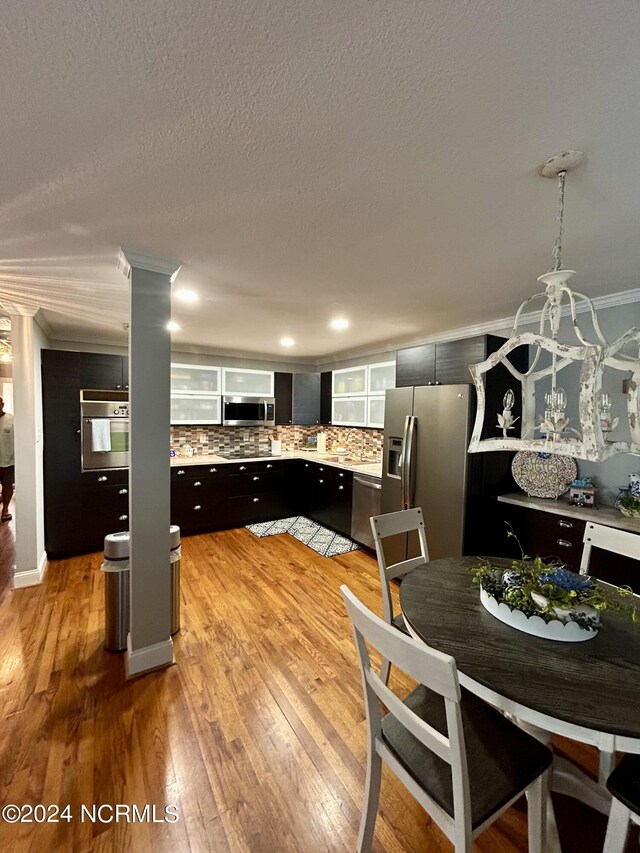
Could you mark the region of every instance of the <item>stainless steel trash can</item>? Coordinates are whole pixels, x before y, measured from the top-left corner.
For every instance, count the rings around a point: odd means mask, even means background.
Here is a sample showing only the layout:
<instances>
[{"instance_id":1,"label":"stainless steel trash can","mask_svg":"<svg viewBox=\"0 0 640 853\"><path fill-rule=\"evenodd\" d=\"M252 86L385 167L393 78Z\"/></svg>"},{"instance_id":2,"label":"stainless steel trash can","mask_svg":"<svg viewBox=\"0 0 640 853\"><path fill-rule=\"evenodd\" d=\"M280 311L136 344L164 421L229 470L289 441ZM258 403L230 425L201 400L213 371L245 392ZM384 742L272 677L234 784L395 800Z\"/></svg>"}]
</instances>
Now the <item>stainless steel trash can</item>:
<instances>
[{"instance_id":1,"label":"stainless steel trash can","mask_svg":"<svg viewBox=\"0 0 640 853\"><path fill-rule=\"evenodd\" d=\"M118 532L106 536L104 542L104 561L102 565L102 570L105 574L105 648L110 651L118 652L126 650L130 619L129 579L130 575L129 564L129 532Z\"/></svg>"},{"instance_id":2,"label":"stainless steel trash can","mask_svg":"<svg viewBox=\"0 0 640 853\"><path fill-rule=\"evenodd\" d=\"M176 525L170 525L170 558L171 580L171 626L170 631L172 636L180 630L180 580L181 558L181 542L180 527Z\"/></svg>"},{"instance_id":3,"label":"stainless steel trash can","mask_svg":"<svg viewBox=\"0 0 640 853\"><path fill-rule=\"evenodd\" d=\"M105 575L105 648L110 651L118 652L126 650L130 621L130 600L129 593L130 575L129 550L130 546L129 532L118 532L106 536L104 542L104 561L101 568ZM180 630L180 589L181 539L179 526L171 524L169 546L170 552L171 588L171 623L170 632L172 636Z\"/></svg>"}]
</instances>

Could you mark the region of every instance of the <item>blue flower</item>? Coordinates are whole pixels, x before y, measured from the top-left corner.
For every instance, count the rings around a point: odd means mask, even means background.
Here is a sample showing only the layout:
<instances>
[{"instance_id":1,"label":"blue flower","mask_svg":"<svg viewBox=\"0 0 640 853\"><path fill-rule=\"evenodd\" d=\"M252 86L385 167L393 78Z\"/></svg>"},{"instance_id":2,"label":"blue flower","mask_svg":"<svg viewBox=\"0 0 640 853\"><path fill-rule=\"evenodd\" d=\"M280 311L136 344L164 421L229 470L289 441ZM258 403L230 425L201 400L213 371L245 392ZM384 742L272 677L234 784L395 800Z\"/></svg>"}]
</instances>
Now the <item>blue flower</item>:
<instances>
[{"instance_id":1,"label":"blue flower","mask_svg":"<svg viewBox=\"0 0 640 853\"><path fill-rule=\"evenodd\" d=\"M541 584L551 583L567 591L575 591L577 592L593 588L593 583L590 577L580 575L564 568L558 568L553 571L541 575L539 580Z\"/></svg>"}]
</instances>

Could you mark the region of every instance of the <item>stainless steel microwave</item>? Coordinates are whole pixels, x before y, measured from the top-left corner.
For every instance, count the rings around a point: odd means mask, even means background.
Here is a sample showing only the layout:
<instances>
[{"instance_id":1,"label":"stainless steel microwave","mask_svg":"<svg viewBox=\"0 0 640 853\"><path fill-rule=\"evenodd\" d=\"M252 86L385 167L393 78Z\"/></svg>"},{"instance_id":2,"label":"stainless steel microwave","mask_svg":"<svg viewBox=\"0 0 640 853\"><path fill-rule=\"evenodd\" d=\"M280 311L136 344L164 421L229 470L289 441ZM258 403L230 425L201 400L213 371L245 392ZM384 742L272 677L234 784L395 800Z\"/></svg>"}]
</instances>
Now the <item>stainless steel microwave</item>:
<instances>
[{"instance_id":1,"label":"stainless steel microwave","mask_svg":"<svg viewBox=\"0 0 640 853\"><path fill-rule=\"evenodd\" d=\"M271 426L275 425L275 398L264 398L240 396L223 396L222 424L229 426L253 426L258 425Z\"/></svg>"}]
</instances>

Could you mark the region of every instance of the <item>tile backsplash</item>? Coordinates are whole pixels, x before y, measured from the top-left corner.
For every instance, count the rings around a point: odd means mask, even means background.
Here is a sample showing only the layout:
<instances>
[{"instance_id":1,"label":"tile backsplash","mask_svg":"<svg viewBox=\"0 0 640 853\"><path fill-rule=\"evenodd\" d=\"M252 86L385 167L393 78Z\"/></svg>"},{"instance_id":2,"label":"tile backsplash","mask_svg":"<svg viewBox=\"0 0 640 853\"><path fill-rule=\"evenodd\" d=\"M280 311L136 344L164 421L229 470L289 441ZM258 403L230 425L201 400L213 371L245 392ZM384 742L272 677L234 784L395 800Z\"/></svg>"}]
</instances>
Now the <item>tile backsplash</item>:
<instances>
[{"instance_id":1,"label":"tile backsplash","mask_svg":"<svg viewBox=\"0 0 640 853\"><path fill-rule=\"evenodd\" d=\"M270 438L276 435L282 442L282 449L288 451L302 449L309 437L317 435L320 430L319 426L299 426L285 425L274 428L264 427L186 426L171 426L171 447L176 450L187 442L198 456L240 450L247 452L254 451L258 453L269 448ZM338 427L327 426L322 429L327 435L327 450L329 451L334 443L345 447L349 453L378 461L382 459L383 437L383 430Z\"/></svg>"}]
</instances>

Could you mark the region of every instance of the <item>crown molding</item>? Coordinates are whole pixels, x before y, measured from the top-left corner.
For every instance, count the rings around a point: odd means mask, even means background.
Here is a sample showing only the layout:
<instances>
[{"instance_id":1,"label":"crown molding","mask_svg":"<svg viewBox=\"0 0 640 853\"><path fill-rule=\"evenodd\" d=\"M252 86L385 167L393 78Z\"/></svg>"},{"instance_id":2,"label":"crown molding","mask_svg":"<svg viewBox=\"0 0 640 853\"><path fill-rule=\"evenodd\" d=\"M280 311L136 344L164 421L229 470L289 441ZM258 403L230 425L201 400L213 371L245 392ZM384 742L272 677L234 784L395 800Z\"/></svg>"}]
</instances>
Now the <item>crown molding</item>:
<instances>
[{"instance_id":1,"label":"crown molding","mask_svg":"<svg viewBox=\"0 0 640 853\"><path fill-rule=\"evenodd\" d=\"M180 268L181 264L173 260L138 251L127 247L121 247L118 257L118 269L128 278L133 267L170 276Z\"/></svg>"},{"instance_id":2,"label":"crown molding","mask_svg":"<svg viewBox=\"0 0 640 853\"><path fill-rule=\"evenodd\" d=\"M12 316L34 317L40 309L41 307L29 304L4 301L0 303L0 309L11 317Z\"/></svg>"},{"instance_id":3,"label":"crown molding","mask_svg":"<svg viewBox=\"0 0 640 853\"><path fill-rule=\"evenodd\" d=\"M283 354L266 354L240 350L227 350L196 345L178 344L172 348L172 353L225 357L256 361L288 363L307 367L311 372L333 363L385 353L391 353L399 349L471 337L498 332L513 327L515 314L477 324L454 328L431 335L380 342L346 350L320 358L283 356ZM633 303L640 303L640 288L593 298L592 301L596 309L605 309ZM80 337L76 334L69 336L46 333L52 341L85 343L89 345L94 344L107 347L127 347L127 341L93 335ZM521 315L521 323L525 325L537 323L540 319L541 310ZM578 303L577 312L582 313L588 310L586 305ZM566 305L562 314L568 315L569 311Z\"/></svg>"},{"instance_id":4,"label":"crown molding","mask_svg":"<svg viewBox=\"0 0 640 853\"><path fill-rule=\"evenodd\" d=\"M495 332L513 327L516 314L480 323L451 329L430 335L401 340L397 339L347 350L317 359L315 364L319 367L336 362L358 357L366 357L373 354L427 344L462 339ZM633 303L640 303L640 287L617 293L590 298L596 310L610 308ZM520 315L519 325L526 325L539 323L542 311L539 310ZM576 314L587 313L590 308L583 302L576 304ZM569 305L564 305L562 311L562 316L570 316Z\"/></svg>"}]
</instances>

